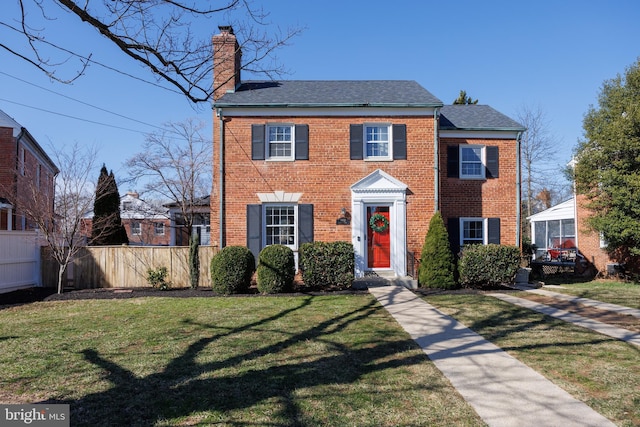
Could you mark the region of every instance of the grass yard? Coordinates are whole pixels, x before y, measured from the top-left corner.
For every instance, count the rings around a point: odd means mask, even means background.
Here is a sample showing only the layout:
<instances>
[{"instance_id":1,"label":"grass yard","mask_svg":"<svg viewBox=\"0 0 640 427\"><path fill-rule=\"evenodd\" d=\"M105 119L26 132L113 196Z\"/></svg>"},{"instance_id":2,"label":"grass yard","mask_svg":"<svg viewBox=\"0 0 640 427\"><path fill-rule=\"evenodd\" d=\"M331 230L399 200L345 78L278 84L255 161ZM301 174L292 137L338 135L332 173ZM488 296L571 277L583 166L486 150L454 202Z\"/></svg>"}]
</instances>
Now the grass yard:
<instances>
[{"instance_id":1,"label":"grass yard","mask_svg":"<svg viewBox=\"0 0 640 427\"><path fill-rule=\"evenodd\" d=\"M594 299L605 302L622 305L633 308L640 309L640 284L628 282L620 282L608 280L595 280L589 282L565 284L560 282L560 287L550 287L546 289L556 292L586 298Z\"/></svg>"},{"instance_id":2,"label":"grass yard","mask_svg":"<svg viewBox=\"0 0 640 427\"><path fill-rule=\"evenodd\" d=\"M424 298L430 303L450 315L540 373L620 426L640 426L640 348L617 340L484 295L435 295ZM573 292L581 292L580 296L606 300L605 295L611 295L627 287L614 284L605 289L589 288L587 283L582 290L574 284L565 286ZM637 298L640 286L629 291L631 296ZM611 297L610 302L624 302Z\"/></svg>"},{"instance_id":3,"label":"grass yard","mask_svg":"<svg viewBox=\"0 0 640 427\"><path fill-rule=\"evenodd\" d=\"M143 426L206 425L237 426L472 426L485 425L402 329L370 295L312 297L206 298L147 298L45 302L0 309L0 403L67 403L71 405L71 426ZM620 349L612 343L597 343L617 353ZM637 375L637 352L635 366L628 368Z\"/></svg>"}]
</instances>

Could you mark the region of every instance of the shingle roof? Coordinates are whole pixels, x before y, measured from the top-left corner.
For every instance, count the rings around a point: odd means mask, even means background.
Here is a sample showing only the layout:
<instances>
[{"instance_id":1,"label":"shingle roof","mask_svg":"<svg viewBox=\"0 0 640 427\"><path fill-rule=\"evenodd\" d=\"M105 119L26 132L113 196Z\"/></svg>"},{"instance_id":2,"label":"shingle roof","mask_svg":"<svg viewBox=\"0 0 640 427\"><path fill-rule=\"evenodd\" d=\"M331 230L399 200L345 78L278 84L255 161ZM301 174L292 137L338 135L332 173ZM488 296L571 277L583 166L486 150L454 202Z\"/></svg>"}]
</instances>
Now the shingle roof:
<instances>
[{"instance_id":1,"label":"shingle roof","mask_svg":"<svg viewBox=\"0 0 640 427\"><path fill-rule=\"evenodd\" d=\"M401 106L438 107L443 105L441 101L415 81L399 80L356 80L318 81L293 80L289 81L244 81L235 92L224 94L215 104L219 106Z\"/></svg>"},{"instance_id":2,"label":"shingle roof","mask_svg":"<svg viewBox=\"0 0 640 427\"><path fill-rule=\"evenodd\" d=\"M487 105L446 105L441 108L440 123L440 129L447 130L502 130L525 131L525 127L510 118Z\"/></svg>"}]
</instances>

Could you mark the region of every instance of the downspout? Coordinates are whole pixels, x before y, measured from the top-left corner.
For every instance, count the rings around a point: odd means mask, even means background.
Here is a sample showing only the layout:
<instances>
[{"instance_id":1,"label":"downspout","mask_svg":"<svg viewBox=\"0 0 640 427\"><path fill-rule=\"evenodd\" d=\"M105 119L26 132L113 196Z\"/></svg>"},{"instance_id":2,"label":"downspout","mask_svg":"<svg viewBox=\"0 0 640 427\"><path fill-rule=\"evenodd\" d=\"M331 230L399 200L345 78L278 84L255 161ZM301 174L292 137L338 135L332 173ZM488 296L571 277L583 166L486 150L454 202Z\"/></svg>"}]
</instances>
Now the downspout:
<instances>
[{"instance_id":1,"label":"downspout","mask_svg":"<svg viewBox=\"0 0 640 427\"><path fill-rule=\"evenodd\" d=\"M221 249L225 246L224 225L224 124L223 113L221 107L216 109L219 120L219 137L220 141L219 152L219 175L220 179L219 184L219 249Z\"/></svg>"},{"instance_id":2,"label":"downspout","mask_svg":"<svg viewBox=\"0 0 640 427\"><path fill-rule=\"evenodd\" d=\"M439 109L434 107L434 211L437 212L439 211L439 194L440 190L439 185L439 175L440 171L439 164L439 123Z\"/></svg>"},{"instance_id":3,"label":"downspout","mask_svg":"<svg viewBox=\"0 0 640 427\"><path fill-rule=\"evenodd\" d=\"M516 138L516 148L517 152L516 161L516 232L515 245L521 249L521 212L522 208L521 203L521 139L524 132L518 132Z\"/></svg>"}]
</instances>

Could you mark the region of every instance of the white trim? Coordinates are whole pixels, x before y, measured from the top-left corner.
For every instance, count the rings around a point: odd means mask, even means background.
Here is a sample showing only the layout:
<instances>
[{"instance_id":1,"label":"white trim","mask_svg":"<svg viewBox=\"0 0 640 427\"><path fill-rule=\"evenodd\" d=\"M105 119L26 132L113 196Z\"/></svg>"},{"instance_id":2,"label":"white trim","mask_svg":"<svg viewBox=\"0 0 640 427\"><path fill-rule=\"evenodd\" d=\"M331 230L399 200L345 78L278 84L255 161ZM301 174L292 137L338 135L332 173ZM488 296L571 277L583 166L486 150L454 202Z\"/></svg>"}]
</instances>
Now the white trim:
<instances>
[{"instance_id":1,"label":"white trim","mask_svg":"<svg viewBox=\"0 0 640 427\"><path fill-rule=\"evenodd\" d=\"M382 123L370 122L363 124L363 159L366 161L386 161L393 160L393 126L389 123L384 122ZM387 128L387 156L368 156L367 152L369 142L367 138L367 129L370 128Z\"/></svg>"},{"instance_id":2,"label":"white trim","mask_svg":"<svg viewBox=\"0 0 640 427\"><path fill-rule=\"evenodd\" d=\"M366 208L370 205L377 205L390 206L390 231L391 269L398 277L406 276L406 197L407 185L396 179L383 171L379 169L351 185L352 203L351 209L352 215L352 241L355 253L355 277L363 277L365 272L369 270L367 266L367 246L366 237L367 233Z\"/></svg>"},{"instance_id":3,"label":"white trim","mask_svg":"<svg viewBox=\"0 0 640 427\"><path fill-rule=\"evenodd\" d=\"M460 246L464 246L464 222L472 222L481 221L483 229L482 230L482 244L485 245L488 243L488 218L476 217L460 217L459 220L459 242Z\"/></svg>"},{"instance_id":4,"label":"white trim","mask_svg":"<svg viewBox=\"0 0 640 427\"><path fill-rule=\"evenodd\" d=\"M317 116L332 117L347 117L351 116L366 117L410 116L414 116L432 117L435 111L435 107L324 107L267 107L263 106L253 107L222 107L225 117L313 117Z\"/></svg>"},{"instance_id":5,"label":"white trim","mask_svg":"<svg viewBox=\"0 0 640 427\"><path fill-rule=\"evenodd\" d=\"M294 216L294 224L285 224L286 227L293 226L294 234L294 240L293 244L283 243L279 243L280 244L289 247L292 251L297 252L298 250L298 242L299 238L298 233L299 224L298 211L298 203L267 203L262 205L262 228L261 232L262 236L262 247L270 246L271 244L267 244L267 229L266 212L268 208L293 208ZM274 244L278 244L278 243L273 243Z\"/></svg>"},{"instance_id":6,"label":"white trim","mask_svg":"<svg viewBox=\"0 0 640 427\"><path fill-rule=\"evenodd\" d=\"M460 179L467 179L471 180L486 179L486 146L477 144L459 144L459 156L458 174ZM467 175L463 174L462 166L463 164L463 150L468 149L477 149L478 147L480 150L480 174L474 175ZM473 162L474 164L477 162Z\"/></svg>"},{"instance_id":7,"label":"white trim","mask_svg":"<svg viewBox=\"0 0 640 427\"><path fill-rule=\"evenodd\" d=\"M275 123L268 123L265 125L265 129L264 133L265 137L265 161L295 161L295 125L290 123L281 123L277 122ZM290 156L270 156L270 142L269 132L270 128L277 128L275 127L290 128L290 141L287 142L290 144ZM284 141L283 143L288 143Z\"/></svg>"},{"instance_id":8,"label":"white trim","mask_svg":"<svg viewBox=\"0 0 640 427\"><path fill-rule=\"evenodd\" d=\"M283 191L275 191L272 193L258 193L256 194L261 203L298 203L303 193L287 193Z\"/></svg>"},{"instance_id":9,"label":"white trim","mask_svg":"<svg viewBox=\"0 0 640 427\"><path fill-rule=\"evenodd\" d=\"M440 138L450 138L473 139L510 139L508 140L516 139L519 132L510 130L484 130L480 129L476 130L446 130L440 129Z\"/></svg>"}]
</instances>

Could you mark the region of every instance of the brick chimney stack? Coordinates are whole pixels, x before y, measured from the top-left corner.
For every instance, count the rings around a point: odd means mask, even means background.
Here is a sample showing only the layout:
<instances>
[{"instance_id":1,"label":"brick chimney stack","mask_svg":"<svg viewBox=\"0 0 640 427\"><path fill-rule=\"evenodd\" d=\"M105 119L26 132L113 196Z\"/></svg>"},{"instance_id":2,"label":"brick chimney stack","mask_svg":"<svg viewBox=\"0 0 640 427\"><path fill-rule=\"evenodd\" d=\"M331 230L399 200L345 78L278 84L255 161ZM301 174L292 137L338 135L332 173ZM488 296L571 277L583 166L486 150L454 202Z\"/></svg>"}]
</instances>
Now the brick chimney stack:
<instances>
[{"instance_id":1,"label":"brick chimney stack","mask_svg":"<svg viewBox=\"0 0 640 427\"><path fill-rule=\"evenodd\" d=\"M233 30L232 26L219 26L220 33L212 37L213 47L213 55L214 89L213 100L214 102L221 97L227 92L233 92L240 84L241 57L242 53Z\"/></svg>"}]
</instances>

